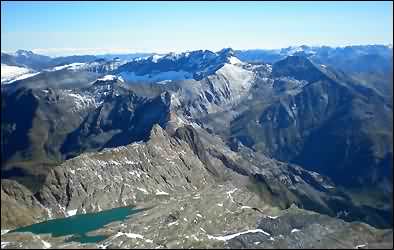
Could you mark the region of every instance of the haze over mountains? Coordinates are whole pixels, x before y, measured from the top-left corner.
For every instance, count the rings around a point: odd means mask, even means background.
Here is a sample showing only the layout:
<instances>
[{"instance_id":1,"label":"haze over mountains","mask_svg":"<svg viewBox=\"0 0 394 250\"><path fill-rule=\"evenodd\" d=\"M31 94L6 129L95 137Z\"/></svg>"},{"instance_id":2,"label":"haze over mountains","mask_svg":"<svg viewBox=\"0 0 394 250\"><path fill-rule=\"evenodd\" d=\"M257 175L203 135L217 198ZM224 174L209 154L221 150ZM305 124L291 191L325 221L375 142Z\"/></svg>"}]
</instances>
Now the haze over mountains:
<instances>
[{"instance_id":1,"label":"haze over mountains","mask_svg":"<svg viewBox=\"0 0 394 250\"><path fill-rule=\"evenodd\" d=\"M2 229L10 229L49 219L90 212L128 205L152 207L147 216L135 215L122 226L113 225L102 230L113 236L96 246L115 247L156 247L161 246L251 248L357 246L392 247L392 195L393 183L392 46L368 45L337 48L303 46L272 50L236 50L225 48L216 52L204 50L165 54L93 55L52 58L21 50L13 54L1 53L2 122L2 188ZM22 239L20 235L6 234L10 247L43 246L38 237ZM119 235L119 226L125 231L140 232L144 237L126 237ZM44 240L58 247L64 243L49 236Z\"/></svg>"}]
</instances>

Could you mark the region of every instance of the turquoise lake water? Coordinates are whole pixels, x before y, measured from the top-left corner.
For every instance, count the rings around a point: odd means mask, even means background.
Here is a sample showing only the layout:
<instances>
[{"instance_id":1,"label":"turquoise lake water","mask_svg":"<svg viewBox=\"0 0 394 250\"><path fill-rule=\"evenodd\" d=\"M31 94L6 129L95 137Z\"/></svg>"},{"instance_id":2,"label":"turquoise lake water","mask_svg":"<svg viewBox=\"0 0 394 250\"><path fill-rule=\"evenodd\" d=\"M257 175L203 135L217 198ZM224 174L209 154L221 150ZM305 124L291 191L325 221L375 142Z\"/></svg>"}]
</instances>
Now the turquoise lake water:
<instances>
[{"instance_id":1,"label":"turquoise lake water","mask_svg":"<svg viewBox=\"0 0 394 250\"><path fill-rule=\"evenodd\" d=\"M130 207L121 207L94 213L83 214L62 218L50 220L16 229L9 232L31 232L37 234L52 234L53 237L72 235L74 235L66 241L76 241L82 243L95 243L103 240L107 238L107 236L87 236L86 233L92 231L102 228L105 225L115 221L121 221L130 215L132 215L143 210Z\"/></svg>"}]
</instances>

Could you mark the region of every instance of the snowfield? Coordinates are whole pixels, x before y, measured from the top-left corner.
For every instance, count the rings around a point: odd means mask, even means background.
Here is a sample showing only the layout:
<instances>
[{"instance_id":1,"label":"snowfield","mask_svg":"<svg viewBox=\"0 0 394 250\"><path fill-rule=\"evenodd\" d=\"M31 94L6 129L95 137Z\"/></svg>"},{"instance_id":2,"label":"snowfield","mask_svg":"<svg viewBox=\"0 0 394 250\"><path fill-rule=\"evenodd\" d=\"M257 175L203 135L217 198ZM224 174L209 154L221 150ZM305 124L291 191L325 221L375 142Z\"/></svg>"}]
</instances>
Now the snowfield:
<instances>
[{"instance_id":1,"label":"snowfield","mask_svg":"<svg viewBox=\"0 0 394 250\"><path fill-rule=\"evenodd\" d=\"M17 79L17 78L27 74L30 73L31 75L32 71L32 70L28 68L22 67L12 66L4 64L1 64L1 83L9 82L9 81ZM31 76L26 76L28 77L32 76L30 75ZM24 78L19 78L22 79Z\"/></svg>"},{"instance_id":2,"label":"snowfield","mask_svg":"<svg viewBox=\"0 0 394 250\"><path fill-rule=\"evenodd\" d=\"M239 90L237 91L241 91L245 89L249 89L251 84L251 80L253 79L254 75L252 71L249 71L235 65L226 63L226 64L217 71L216 74L223 76L230 82L233 88Z\"/></svg>"},{"instance_id":3,"label":"snowfield","mask_svg":"<svg viewBox=\"0 0 394 250\"><path fill-rule=\"evenodd\" d=\"M180 71L170 71L162 72L155 74L140 75L136 75L135 72L122 72L121 71L120 76L124 79L131 82L137 82L141 81L146 82L161 82L160 84L166 83L165 80L183 80L190 79L193 77L192 73L187 72L182 70Z\"/></svg>"},{"instance_id":4,"label":"snowfield","mask_svg":"<svg viewBox=\"0 0 394 250\"><path fill-rule=\"evenodd\" d=\"M230 64L242 64L244 63L237 58L233 56L232 55L229 59Z\"/></svg>"},{"instance_id":5,"label":"snowfield","mask_svg":"<svg viewBox=\"0 0 394 250\"><path fill-rule=\"evenodd\" d=\"M73 70L78 70L82 68L88 64L85 63L71 63L73 64L64 65L55 67L49 71L56 71L64 69Z\"/></svg>"}]
</instances>

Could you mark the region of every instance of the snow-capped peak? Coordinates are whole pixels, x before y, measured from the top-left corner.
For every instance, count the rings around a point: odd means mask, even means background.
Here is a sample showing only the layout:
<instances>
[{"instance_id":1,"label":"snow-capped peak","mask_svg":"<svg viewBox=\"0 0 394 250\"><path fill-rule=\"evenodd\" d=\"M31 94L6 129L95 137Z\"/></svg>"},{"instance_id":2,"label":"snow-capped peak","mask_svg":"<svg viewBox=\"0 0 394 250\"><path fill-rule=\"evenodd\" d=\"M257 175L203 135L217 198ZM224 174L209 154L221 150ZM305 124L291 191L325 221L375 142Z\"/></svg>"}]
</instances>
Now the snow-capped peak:
<instances>
[{"instance_id":1,"label":"snow-capped peak","mask_svg":"<svg viewBox=\"0 0 394 250\"><path fill-rule=\"evenodd\" d=\"M172 81L186 80L189 79L200 80L205 77L214 73L226 64L243 67L244 63L236 57L234 51L230 48L226 48L216 53L208 50L203 50L189 51L181 53L171 53L164 55L154 55L145 59L141 58L137 60L134 60L118 68L117 73L122 76L129 82L159 82L162 84Z\"/></svg>"}]
</instances>

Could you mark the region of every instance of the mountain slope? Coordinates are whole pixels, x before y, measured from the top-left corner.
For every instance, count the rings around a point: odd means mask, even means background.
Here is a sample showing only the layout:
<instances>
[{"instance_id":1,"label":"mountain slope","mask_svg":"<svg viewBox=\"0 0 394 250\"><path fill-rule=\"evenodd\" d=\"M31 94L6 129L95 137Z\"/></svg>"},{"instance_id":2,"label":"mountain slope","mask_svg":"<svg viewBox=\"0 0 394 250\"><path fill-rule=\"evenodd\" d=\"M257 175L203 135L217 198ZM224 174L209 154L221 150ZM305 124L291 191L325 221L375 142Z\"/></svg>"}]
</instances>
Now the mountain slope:
<instances>
[{"instance_id":1,"label":"mountain slope","mask_svg":"<svg viewBox=\"0 0 394 250\"><path fill-rule=\"evenodd\" d=\"M273 65L274 89L276 84L282 84L279 80L284 77L293 77L299 81L307 81L302 85L298 86L297 92L284 95L265 106L262 111L250 110L232 123L232 129L241 142L276 158L281 160L292 161L307 168L327 175L342 184L355 184L362 185L368 183L376 184L383 181L390 184L390 179L385 179L390 171L391 165L387 162L381 166L384 159L392 153L392 140L390 136L392 128L392 108L386 104L384 98L371 89L347 82L332 79L316 67L304 57L292 56ZM379 171L371 176L365 173L374 170ZM243 129L237 130L245 125L252 130ZM358 171L350 171L356 167ZM254 119L249 117L254 115Z\"/></svg>"}]
</instances>

